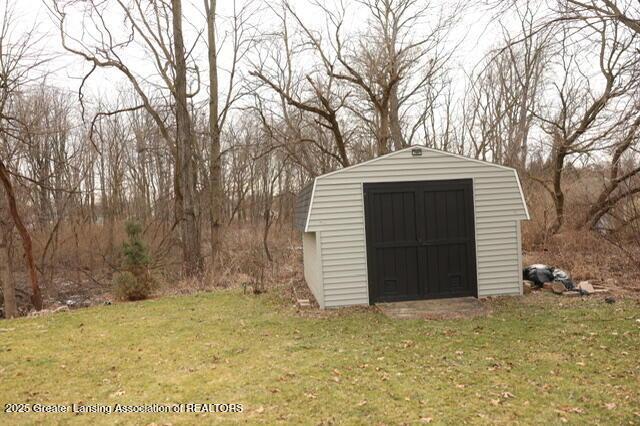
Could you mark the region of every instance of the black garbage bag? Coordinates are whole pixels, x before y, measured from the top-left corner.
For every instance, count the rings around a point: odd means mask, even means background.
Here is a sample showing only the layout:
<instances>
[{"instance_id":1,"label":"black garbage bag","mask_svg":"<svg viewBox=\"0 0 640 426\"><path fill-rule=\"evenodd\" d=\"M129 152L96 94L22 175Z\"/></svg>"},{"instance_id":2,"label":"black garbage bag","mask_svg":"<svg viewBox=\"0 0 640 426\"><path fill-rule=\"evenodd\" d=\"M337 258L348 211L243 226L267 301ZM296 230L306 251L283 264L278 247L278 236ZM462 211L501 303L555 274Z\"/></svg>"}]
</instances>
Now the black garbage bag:
<instances>
[{"instance_id":1,"label":"black garbage bag","mask_svg":"<svg viewBox=\"0 0 640 426\"><path fill-rule=\"evenodd\" d=\"M554 281L560 282L564 285L567 290L574 290L575 286L574 282L572 280L567 272L561 269L557 268L553 268L553 273Z\"/></svg>"},{"instance_id":2,"label":"black garbage bag","mask_svg":"<svg viewBox=\"0 0 640 426\"><path fill-rule=\"evenodd\" d=\"M553 281L553 268L549 266L541 264L536 264L525 267L523 271L523 279L530 281L537 287L541 287L545 282L549 282Z\"/></svg>"},{"instance_id":3,"label":"black garbage bag","mask_svg":"<svg viewBox=\"0 0 640 426\"><path fill-rule=\"evenodd\" d=\"M523 279L531 281L537 287L542 287L544 283L556 281L563 283L563 284L567 290L573 290L575 286L568 273L561 269L546 265L540 264L534 264L523 269Z\"/></svg>"}]
</instances>

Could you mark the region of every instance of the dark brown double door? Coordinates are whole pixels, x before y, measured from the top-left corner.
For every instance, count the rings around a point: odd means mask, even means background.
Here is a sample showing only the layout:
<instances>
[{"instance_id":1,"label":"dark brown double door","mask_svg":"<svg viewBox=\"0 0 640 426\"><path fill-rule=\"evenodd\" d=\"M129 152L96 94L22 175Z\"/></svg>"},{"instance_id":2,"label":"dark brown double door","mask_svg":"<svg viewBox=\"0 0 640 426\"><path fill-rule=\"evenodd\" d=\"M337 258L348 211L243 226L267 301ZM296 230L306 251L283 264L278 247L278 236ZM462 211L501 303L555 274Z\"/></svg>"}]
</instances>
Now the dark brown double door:
<instances>
[{"instance_id":1,"label":"dark brown double door","mask_svg":"<svg viewBox=\"0 0 640 426\"><path fill-rule=\"evenodd\" d=\"M473 191L472 180L460 180L378 183L364 184L366 229L370 303L407 300L472 296L477 296L477 282L476 278Z\"/></svg>"}]
</instances>

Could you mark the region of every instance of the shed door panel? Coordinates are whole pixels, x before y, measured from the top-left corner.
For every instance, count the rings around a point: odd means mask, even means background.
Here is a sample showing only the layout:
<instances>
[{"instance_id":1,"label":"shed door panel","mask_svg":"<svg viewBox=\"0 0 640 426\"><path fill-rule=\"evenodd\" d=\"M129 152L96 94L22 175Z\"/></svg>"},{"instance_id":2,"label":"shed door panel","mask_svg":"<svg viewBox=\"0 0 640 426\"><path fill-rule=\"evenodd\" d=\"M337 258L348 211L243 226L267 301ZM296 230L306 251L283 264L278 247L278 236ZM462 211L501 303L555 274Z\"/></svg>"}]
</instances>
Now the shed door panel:
<instances>
[{"instance_id":1,"label":"shed door panel","mask_svg":"<svg viewBox=\"0 0 640 426\"><path fill-rule=\"evenodd\" d=\"M438 181L364 184L370 297L371 302L466 296L477 295L476 281L473 200L471 179L470 180Z\"/></svg>"},{"instance_id":2,"label":"shed door panel","mask_svg":"<svg viewBox=\"0 0 640 426\"><path fill-rule=\"evenodd\" d=\"M375 192L371 194L373 201L372 208L367 210L374 223L381 224L371 229L373 234L372 239L376 241L375 247L376 269L379 275L378 290L381 295L387 299L392 300L402 298L419 296L419 278L417 272L417 264L419 243L417 239L418 232L417 227L417 198L419 194L412 190L405 190L399 189L394 191Z\"/></svg>"}]
</instances>

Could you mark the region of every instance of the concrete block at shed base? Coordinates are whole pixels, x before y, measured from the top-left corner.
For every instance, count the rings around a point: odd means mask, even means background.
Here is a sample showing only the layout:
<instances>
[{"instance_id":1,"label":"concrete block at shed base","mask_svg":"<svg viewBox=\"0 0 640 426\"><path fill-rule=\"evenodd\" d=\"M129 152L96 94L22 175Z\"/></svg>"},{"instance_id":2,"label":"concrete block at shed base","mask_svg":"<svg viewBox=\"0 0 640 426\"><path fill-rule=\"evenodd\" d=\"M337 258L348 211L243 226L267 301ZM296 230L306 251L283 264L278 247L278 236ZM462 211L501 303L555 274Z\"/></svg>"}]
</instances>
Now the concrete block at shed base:
<instances>
[{"instance_id":1,"label":"concrete block at shed base","mask_svg":"<svg viewBox=\"0 0 640 426\"><path fill-rule=\"evenodd\" d=\"M309 299L298 299L297 301L297 305L302 308L312 307Z\"/></svg>"},{"instance_id":2,"label":"concrete block at shed base","mask_svg":"<svg viewBox=\"0 0 640 426\"><path fill-rule=\"evenodd\" d=\"M595 290L592 284L588 281L582 281L578 284L577 289L581 292L587 294L594 294Z\"/></svg>"},{"instance_id":3,"label":"concrete block at shed base","mask_svg":"<svg viewBox=\"0 0 640 426\"><path fill-rule=\"evenodd\" d=\"M567 290L565 286L562 282L553 282L551 288L552 292L556 294L562 294Z\"/></svg>"}]
</instances>

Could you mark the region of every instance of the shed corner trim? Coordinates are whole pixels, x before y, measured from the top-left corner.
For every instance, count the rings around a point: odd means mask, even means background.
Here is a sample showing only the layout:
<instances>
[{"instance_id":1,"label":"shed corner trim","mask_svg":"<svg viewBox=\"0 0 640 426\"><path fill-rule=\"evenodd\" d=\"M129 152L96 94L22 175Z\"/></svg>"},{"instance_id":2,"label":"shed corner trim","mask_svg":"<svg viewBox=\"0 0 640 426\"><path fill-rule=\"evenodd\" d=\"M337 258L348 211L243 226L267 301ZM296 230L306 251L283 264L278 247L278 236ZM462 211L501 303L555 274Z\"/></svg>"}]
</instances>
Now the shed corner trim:
<instances>
[{"instance_id":1,"label":"shed corner trim","mask_svg":"<svg viewBox=\"0 0 640 426\"><path fill-rule=\"evenodd\" d=\"M309 232L309 221L311 214L312 209L315 196L316 185L317 181L317 177L316 176L313 180L313 185L309 207L307 211L307 216L305 222L304 232Z\"/></svg>"},{"instance_id":2,"label":"shed corner trim","mask_svg":"<svg viewBox=\"0 0 640 426\"><path fill-rule=\"evenodd\" d=\"M526 218L528 220L530 220L530 215L528 207L524 196L524 192L521 183L519 176L516 169L514 167L513 170L514 174L519 190L521 199L525 210Z\"/></svg>"}]
</instances>

